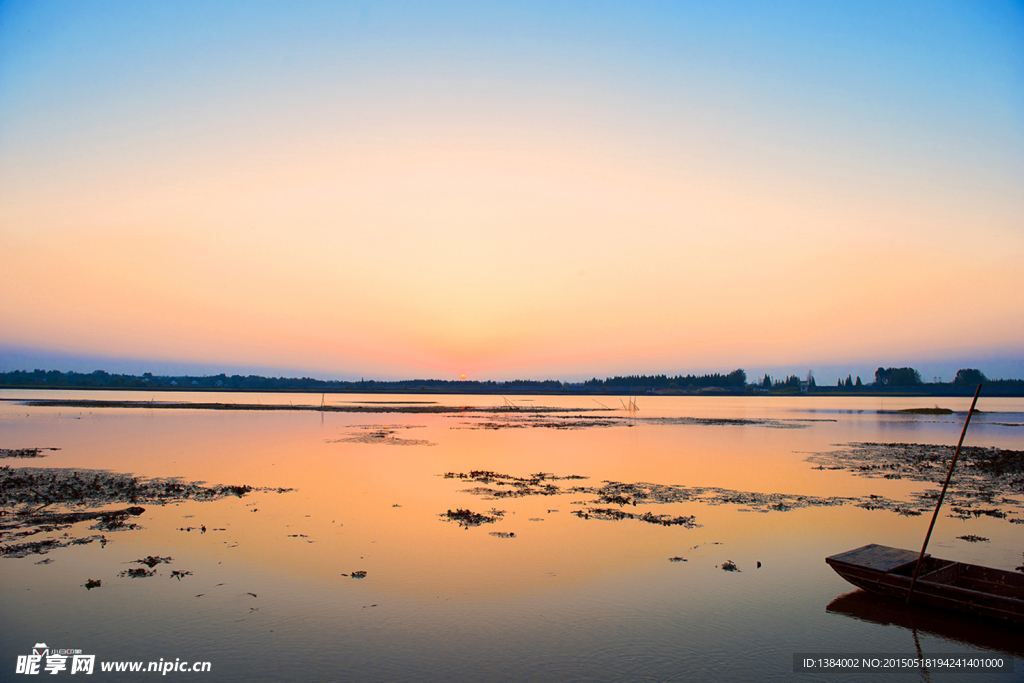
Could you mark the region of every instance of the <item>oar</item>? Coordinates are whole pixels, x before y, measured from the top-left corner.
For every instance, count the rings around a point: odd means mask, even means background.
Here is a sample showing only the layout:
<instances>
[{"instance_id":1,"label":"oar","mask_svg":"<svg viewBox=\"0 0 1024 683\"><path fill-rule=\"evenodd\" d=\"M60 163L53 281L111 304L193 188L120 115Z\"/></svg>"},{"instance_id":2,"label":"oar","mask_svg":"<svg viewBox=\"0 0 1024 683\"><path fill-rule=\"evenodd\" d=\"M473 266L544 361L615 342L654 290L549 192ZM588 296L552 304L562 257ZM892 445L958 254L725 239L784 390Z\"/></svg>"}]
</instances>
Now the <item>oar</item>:
<instances>
[{"instance_id":1,"label":"oar","mask_svg":"<svg viewBox=\"0 0 1024 683\"><path fill-rule=\"evenodd\" d=\"M912 594L918 578L928 544L942 504L948 486L965 437L966 432L975 408L982 387L979 383L956 448L940 495L916 565L912 580L906 599L906 605L910 604Z\"/></svg>"}]
</instances>

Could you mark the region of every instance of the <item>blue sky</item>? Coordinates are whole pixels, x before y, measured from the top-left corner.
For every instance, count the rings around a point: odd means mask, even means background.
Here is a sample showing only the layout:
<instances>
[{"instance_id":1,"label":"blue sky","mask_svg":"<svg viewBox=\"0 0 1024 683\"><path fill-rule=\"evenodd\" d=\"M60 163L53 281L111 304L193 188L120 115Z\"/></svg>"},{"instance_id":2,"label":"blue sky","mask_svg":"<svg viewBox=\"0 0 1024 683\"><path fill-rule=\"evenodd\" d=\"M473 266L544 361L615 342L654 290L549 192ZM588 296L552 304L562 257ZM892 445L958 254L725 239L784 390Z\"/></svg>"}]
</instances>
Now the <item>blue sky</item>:
<instances>
[{"instance_id":1,"label":"blue sky","mask_svg":"<svg viewBox=\"0 0 1024 683\"><path fill-rule=\"evenodd\" d=\"M948 3L247 3L7 2L0 5L0 257L8 293L0 303L0 367L98 357L165 367L293 368L324 376L586 377L603 374L769 368L857 368L929 362L949 375L968 359L992 359L989 375L1019 375L1024 322L1024 6L1010 2Z\"/></svg>"}]
</instances>

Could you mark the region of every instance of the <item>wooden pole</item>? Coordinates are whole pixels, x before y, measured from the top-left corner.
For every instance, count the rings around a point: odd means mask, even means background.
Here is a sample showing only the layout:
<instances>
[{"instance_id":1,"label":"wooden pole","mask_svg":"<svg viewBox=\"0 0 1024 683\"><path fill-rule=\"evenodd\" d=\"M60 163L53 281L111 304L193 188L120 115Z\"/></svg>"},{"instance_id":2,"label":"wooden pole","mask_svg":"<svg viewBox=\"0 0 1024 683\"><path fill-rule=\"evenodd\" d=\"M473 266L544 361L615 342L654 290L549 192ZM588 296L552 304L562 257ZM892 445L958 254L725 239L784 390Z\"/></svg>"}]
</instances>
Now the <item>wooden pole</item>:
<instances>
[{"instance_id":1,"label":"wooden pole","mask_svg":"<svg viewBox=\"0 0 1024 683\"><path fill-rule=\"evenodd\" d=\"M913 591L917 581L929 541L935 524L957 460L961 449L970 420L975 408L982 387L979 383L975 394L950 465L930 524L918 559L907 596L905 604L909 605Z\"/></svg>"}]
</instances>

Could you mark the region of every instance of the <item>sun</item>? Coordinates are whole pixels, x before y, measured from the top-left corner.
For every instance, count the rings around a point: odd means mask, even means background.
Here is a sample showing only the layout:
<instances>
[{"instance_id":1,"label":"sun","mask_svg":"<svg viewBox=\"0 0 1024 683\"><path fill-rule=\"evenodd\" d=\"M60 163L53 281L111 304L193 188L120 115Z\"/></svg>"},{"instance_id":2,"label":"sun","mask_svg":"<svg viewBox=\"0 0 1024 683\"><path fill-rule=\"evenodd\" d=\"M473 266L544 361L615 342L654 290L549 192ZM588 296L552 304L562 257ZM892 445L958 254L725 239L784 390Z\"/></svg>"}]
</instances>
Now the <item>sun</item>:
<instances>
[{"instance_id":1,"label":"sun","mask_svg":"<svg viewBox=\"0 0 1024 683\"><path fill-rule=\"evenodd\" d=\"M461 374L460 377L460 379L465 379L466 377L466 375L465 374Z\"/></svg>"}]
</instances>

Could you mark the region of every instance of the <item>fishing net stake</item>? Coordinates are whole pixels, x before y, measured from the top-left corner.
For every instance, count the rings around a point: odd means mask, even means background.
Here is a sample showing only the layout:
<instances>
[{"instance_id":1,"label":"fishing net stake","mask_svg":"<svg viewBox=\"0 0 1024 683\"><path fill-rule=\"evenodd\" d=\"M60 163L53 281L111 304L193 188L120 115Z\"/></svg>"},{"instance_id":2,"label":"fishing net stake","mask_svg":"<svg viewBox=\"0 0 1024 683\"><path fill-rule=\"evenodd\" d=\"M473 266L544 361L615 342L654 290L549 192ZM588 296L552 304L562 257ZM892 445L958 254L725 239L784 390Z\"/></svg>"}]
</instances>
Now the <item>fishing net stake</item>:
<instances>
[{"instance_id":1,"label":"fishing net stake","mask_svg":"<svg viewBox=\"0 0 1024 683\"><path fill-rule=\"evenodd\" d=\"M906 599L905 604L909 605L923 562L928 544L935 524L962 446L969 423L982 388L980 383L976 391L969 411L967 416L944 483L918 559Z\"/></svg>"}]
</instances>

